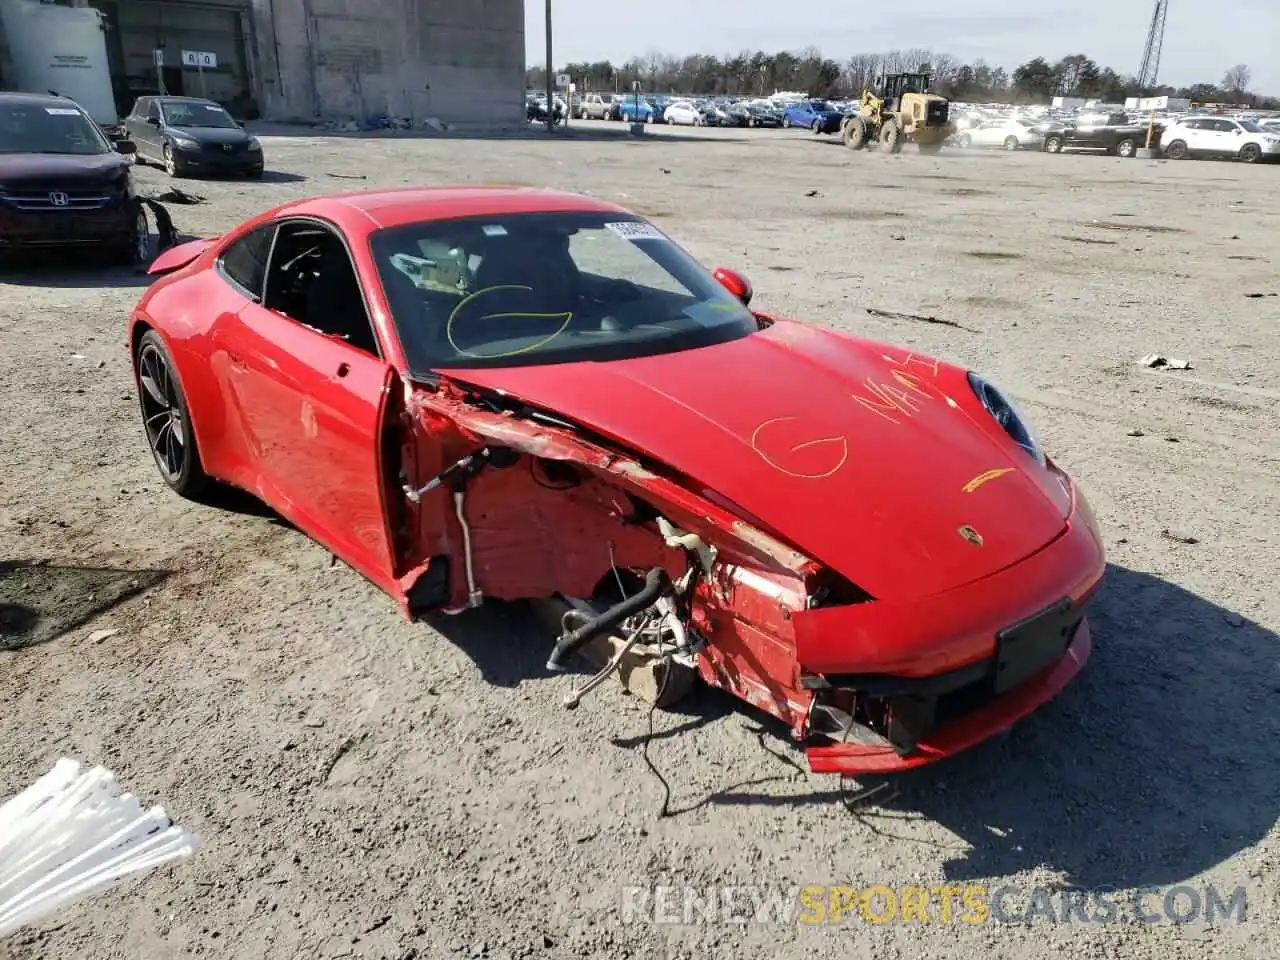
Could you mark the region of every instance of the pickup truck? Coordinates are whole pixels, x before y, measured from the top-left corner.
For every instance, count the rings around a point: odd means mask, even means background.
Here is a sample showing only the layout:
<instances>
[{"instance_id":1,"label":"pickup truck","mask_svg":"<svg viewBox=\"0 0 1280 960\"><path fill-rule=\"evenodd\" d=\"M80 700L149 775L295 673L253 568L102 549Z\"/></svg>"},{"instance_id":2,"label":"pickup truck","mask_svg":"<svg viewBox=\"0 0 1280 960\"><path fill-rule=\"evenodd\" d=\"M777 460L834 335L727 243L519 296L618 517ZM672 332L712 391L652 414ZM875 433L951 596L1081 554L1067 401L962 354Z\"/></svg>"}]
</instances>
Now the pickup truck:
<instances>
[{"instance_id":1,"label":"pickup truck","mask_svg":"<svg viewBox=\"0 0 1280 960\"><path fill-rule=\"evenodd\" d=\"M1105 115L1083 115L1066 122L1063 129L1046 131L1043 149L1049 153L1060 153L1067 150L1101 151L1124 158L1135 157L1137 149L1147 146L1148 124L1133 124L1123 112ZM1153 134L1152 147L1158 147L1162 125L1156 124Z\"/></svg>"}]
</instances>

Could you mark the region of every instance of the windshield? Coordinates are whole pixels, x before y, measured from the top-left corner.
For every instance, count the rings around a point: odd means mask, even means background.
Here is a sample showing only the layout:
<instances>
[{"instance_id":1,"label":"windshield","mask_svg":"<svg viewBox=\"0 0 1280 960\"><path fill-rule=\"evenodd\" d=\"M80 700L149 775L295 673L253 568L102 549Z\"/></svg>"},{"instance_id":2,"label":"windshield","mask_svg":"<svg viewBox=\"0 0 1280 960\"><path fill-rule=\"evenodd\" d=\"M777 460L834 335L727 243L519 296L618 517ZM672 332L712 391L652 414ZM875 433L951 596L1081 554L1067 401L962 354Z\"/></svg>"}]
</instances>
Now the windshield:
<instances>
[{"instance_id":1,"label":"windshield","mask_svg":"<svg viewBox=\"0 0 1280 960\"><path fill-rule=\"evenodd\" d=\"M754 316L691 257L647 222L630 216L595 213L530 213L418 223L379 231L371 235L371 250L411 372L421 375L434 369L534 365L578 361L603 361L685 350L739 338L757 329Z\"/></svg>"},{"instance_id":2,"label":"windshield","mask_svg":"<svg viewBox=\"0 0 1280 960\"><path fill-rule=\"evenodd\" d=\"M815 100L810 102L810 105L815 112L820 112L833 110L827 101Z\"/></svg>"},{"instance_id":3,"label":"windshield","mask_svg":"<svg viewBox=\"0 0 1280 960\"><path fill-rule=\"evenodd\" d=\"M1265 132L1262 127L1258 125L1258 123L1252 120L1240 120L1236 122L1248 132L1257 133Z\"/></svg>"},{"instance_id":4,"label":"windshield","mask_svg":"<svg viewBox=\"0 0 1280 960\"><path fill-rule=\"evenodd\" d=\"M203 103L163 102L162 107L164 119L169 126L192 128L214 128L225 129L239 127L236 122L220 105Z\"/></svg>"},{"instance_id":5,"label":"windshield","mask_svg":"<svg viewBox=\"0 0 1280 960\"><path fill-rule=\"evenodd\" d=\"M7 104L0 107L0 153L21 153L95 155L111 152L112 148L95 123L78 108L71 106L48 106L28 104Z\"/></svg>"}]
</instances>

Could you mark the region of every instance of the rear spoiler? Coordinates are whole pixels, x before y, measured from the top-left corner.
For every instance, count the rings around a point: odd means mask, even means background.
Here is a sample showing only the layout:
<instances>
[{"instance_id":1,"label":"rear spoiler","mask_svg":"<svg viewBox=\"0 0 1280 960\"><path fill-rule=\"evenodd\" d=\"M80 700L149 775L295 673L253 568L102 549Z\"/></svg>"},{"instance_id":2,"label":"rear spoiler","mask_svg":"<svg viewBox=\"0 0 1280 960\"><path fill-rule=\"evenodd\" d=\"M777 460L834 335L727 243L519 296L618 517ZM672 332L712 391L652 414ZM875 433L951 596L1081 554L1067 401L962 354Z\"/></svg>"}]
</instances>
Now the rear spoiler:
<instances>
[{"instance_id":1,"label":"rear spoiler","mask_svg":"<svg viewBox=\"0 0 1280 960\"><path fill-rule=\"evenodd\" d=\"M194 240L179 244L161 253L148 267L147 274L155 276L173 272L187 266L202 254L220 238L213 237Z\"/></svg>"}]
</instances>

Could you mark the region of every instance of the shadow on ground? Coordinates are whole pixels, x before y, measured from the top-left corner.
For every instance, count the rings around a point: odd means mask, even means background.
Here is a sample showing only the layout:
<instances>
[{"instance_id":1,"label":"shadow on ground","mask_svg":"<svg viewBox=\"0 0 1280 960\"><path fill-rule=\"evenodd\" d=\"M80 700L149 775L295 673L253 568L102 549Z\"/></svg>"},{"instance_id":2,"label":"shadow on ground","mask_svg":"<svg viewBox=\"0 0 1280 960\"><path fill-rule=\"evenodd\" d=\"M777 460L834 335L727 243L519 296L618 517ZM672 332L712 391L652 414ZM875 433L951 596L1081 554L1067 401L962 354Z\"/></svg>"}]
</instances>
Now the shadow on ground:
<instances>
[{"instance_id":1,"label":"shadow on ground","mask_svg":"<svg viewBox=\"0 0 1280 960\"><path fill-rule=\"evenodd\" d=\"M25 560L0 561L0 651L13 651L47 643L84 626L106 611L161 584L173 572L164 570L136 570L65 566Z\"/></svg>"},{"instance_id":2,"label":"shadow on ground","mask_svg":"<svg viewBox=\"0 0 1280 960\"><path fill-rule=\"evenodd\" d=\"M1082 887L1165 885L1186 881L1258 842L1268 834L1280 812L1280 770L1274 762L1280 719L1273 707L1279 688L1274 671L1279 638L1273 633L1158 577L1112 565L1090 609L1095 651L1085 671L1063 694L1012 730L953 759L891 778L885 800L844 821L848 829L870 828L902 842L902 818L932 819L959 837L969 851L942 853L947 880L960 882L1005 876L1047 865ZM472 658L488 681L508 688L545 673L544 663L553 639L517 604L435 619L431 623ZM761 745L788 764L805 764L782 726L720 691L703 689L659 716L654 736L617 738L617 746L630 749L694 731L736 713L756 726ZM681 809L675 815L711 805L840 805L856 789L831 776L821 789L802 794L750 790L751 782L733 784ZM792 782L790 775L764 779Z\"/></svg>"},{"instance_id":3,"label":"shadow on ground","mask_svg":"<svg viewBox=\"0 0 1280 960\"><path fill-rule=\"evenodd\" d=\"M107 265L90 251L69 251L9 253L0 264L0 284L8 284L59 289L137 288L148 286L153 279L137 268Z\"/></svg>"}]
</instances>

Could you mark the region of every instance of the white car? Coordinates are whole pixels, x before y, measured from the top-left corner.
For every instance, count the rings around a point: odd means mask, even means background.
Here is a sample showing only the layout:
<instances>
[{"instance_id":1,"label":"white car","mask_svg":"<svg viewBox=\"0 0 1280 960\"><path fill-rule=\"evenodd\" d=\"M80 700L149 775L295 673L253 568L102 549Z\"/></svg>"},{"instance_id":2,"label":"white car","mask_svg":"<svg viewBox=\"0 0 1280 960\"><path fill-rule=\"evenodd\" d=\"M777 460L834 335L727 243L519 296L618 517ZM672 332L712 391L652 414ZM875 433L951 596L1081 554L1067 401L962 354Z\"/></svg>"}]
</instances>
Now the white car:
<instances>
[{"instance_id":1,"label":"white car","mask_svg":"<svg viewBox=\"0 0 1280 960\"><path fill-rule=\"evenodd\" d=\"M1238 158L1246 162L1257 162L1265 159L1280 160L1280 133L1267 131L1252 120L1240 120L1221 117L1190 117L1181 120L1164 131L1161 139L1163 152L1171 159L1181 159L1191 156Z\"/></svg>"},{"instance_id":2,"label":"white car","mask_svg":"<svg viewBox=\"0 0 1280 960\"><path fill-rule=\"evenodd\" d=\"M664 122L670 125L703 125L705 119L701 110L691 102L685 101L678 101L669 105L664 112Z\"/></svg>"},{"instance_id":3,"label":"white car","mask_svg":"<svg viewBox=\"0 0 1280 960\"><path fill-rule=\"evenodd\" d=\"M983 122L974 128L961 132L957 137L957 143L962 147L994 147L1008 150L1031 149L1039 149L1043 142L1043 135L1035 130L1031 121L1013 118L1002 118Z\"/></svg>"}]
</instances>

